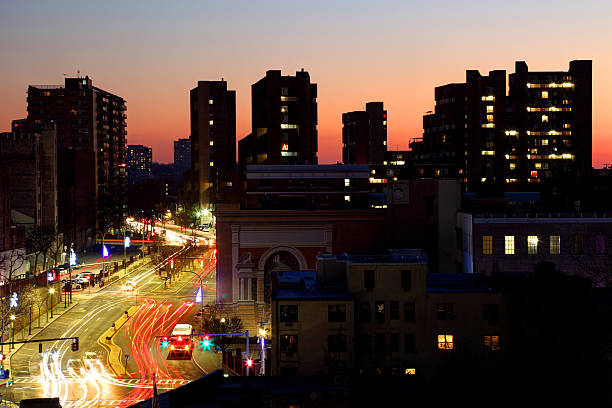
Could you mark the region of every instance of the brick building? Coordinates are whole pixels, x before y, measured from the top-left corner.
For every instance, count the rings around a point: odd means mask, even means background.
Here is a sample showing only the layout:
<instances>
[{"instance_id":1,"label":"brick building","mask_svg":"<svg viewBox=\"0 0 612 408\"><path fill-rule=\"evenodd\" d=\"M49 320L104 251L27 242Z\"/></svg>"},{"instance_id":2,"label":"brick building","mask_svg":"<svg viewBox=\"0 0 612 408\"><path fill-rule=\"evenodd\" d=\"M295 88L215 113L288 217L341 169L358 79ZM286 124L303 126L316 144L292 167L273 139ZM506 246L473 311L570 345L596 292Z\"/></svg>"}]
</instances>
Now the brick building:
<instances>
[{"instance_id":1,"label":"brick building","mask_svg":"<svg viewBox=\"0 0 612 408\"><path fill-rule=\"evenodd\" d=\"M605 214L587 213L537 213L515 214L490 214L457 212L457 235L458 241L457 262L460 269L466 273L490 274L495 271L503 273L532 273L536 265L542 262L549 262L555 265L557 270L568 275L578 275L590 278L595 287L606 287L612 284L610 245L612 245L612 218Z\"/></svg>"}]
</instances>

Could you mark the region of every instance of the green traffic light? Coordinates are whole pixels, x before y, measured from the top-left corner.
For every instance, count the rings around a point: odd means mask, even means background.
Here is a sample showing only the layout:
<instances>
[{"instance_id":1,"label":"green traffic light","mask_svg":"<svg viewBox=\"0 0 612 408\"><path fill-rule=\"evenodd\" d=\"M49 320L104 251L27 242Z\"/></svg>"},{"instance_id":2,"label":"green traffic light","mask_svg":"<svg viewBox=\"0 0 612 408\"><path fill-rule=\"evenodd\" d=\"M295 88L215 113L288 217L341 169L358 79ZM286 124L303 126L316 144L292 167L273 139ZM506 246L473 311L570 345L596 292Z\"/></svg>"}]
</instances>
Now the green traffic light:
<instances>
[{"instance_id":1,"label":"green traffic light","mask_svg":"<svg viewBox=\"0 0 612 408\"><path fill-rule=\"evenodd\" d=\"M162 341L161 344L162 348L167 348L169 346L169 342L167 341Z\"/></svg>"}]
</instances>

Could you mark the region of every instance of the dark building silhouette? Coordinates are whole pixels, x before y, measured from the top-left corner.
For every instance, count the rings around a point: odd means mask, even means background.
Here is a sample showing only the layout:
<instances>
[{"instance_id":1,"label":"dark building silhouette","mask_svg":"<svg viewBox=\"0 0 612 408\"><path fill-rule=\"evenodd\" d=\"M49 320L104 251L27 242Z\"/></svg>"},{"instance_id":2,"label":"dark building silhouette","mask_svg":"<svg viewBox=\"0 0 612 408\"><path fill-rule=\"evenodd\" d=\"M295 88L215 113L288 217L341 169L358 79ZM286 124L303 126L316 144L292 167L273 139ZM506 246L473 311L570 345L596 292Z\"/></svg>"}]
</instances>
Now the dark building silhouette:
<instances>
[{"instance_id":1,"label":"dark building silhouette","mask_svg":"<svg viewBox=\"0 0 612 408\"><path fill-rule=\"evenodd\" d=\"M507 163L516 163L516 182L540 183L549 181L565 183L571 180L576 181L590 175L592 167L592 60L576 60L570 62L569 71L539 72L529 71L526 63L522 61L516 62L515 73L509 75L509 85L510 111L513 115L511 126L508 130L508 139L514 140L517 151L516 159L510 158Z\"/></svg>"},{"instance_id":2,"label":"dark building silhouette","mask_svg":"<svg viewBox=\"0 0 612 408\"><path fill-rule=\"evenodd\" d=\"M181 184L186 172L190 169L191 163L191 138L182 138L174 141L174 163L175 179Z\"/></svg>"},{"instance_id":3,"label":"dark building silhouette","mask_svg":"<svg viewBox=\"0 0 612 408\"><path fill-rule=\"evenodd\" d=\"M23 221L18 223L28 227L44 227L54 231L58 228L57 167L56 131L53 126L49 128L41 128L40 133L10 132L0 134L0 161L11 168L12 190L11 198L12 202L12 209L26 216Z\"/></svg>"},{"instance_id":4,"label":"dark building silhouette","mask_svg":"<svg viewBox=\"0 0 612 408\"><path fill-rule=\"evenodd\" d=\"M260 164L317 164L318 139L317 128L317 85L310 82L310 75L302 69L293 76L282 76L280 70L271 70L266 72L266 76L252 86L252 133L241 140L239 146L240 166Z\"/></svg>"},{"instance_id":5,"label":"dark building silhouette","mask_svg":"<svg viewBox=\"0 0 612 408\"><path fill-rule=\"evenodd\" d=\"M462 179L469 189L477 189L483 183L489 185L503 183L500 165L504 160L505 94L506 90L505 71L491 71L488 76L483 76L477 71L469 69L466 73L466 83L444 85L435 89L436 106L434 112L423 117L423 140L411 143L417 176L426 177L456 177Z\"/></svg>"},{"instance_id":6,"label":"dark building silhouette","mask_svg":"<svg viewBox=\"0 0 612 408\"><path fill-rule=\"evenodd\" d=\"M59 201L60 213L59 222L62 229L67 233L66 239L76 240L75 231L79 235L121 226L126 214L126 108L125 99L93 86L91 78L65 78L65 85L31 85L28 89L28 114L26 127L29 131L36 130L48 123L54 122L57 128ZM75 225L70 222L86 221L83 212L95 214L95 223L91 225L79 224ZM63 210L79 203L79 208L72 208L81 215L69 215ZM74 198L84 193L94 192L92 196L82 200ZM64 174L73 182L84 183L78 186L61 179ZM22 124L16 121L14 127ZM88 175L89 179L83 179L84 175ZM84 164L91 168L83 168Z\"/></svg>"},{"instance_id":7,"label":"dark building silhouette","mask_svg":"<svg viewBox=\"0 0 612 408\"><path fill-rule=\"evenodd\" d=\"M126 163L128 180L130 184L145 180L151 177L152 155L152 148L141 145L129 145L127 151L127 159Z\"/></svg>"},{"instance_id":8,"label":"dark building silhouette","mask_svg":"<svg viewBox=\"0 0 612 408\"><path fill-rule=\"evenodd\" d=\"M190 183L192 200L202 209L214 210L216 200L215 196L219 185L225 182L227 172L236 168L236 95L235 91L227 89L227 81L198 81L198 86L190 91L191 137L191 166L192 182Z\"/></svg>"},{"instance_id":9,"label":"dark building silhouette","mask_svg":"<svg viewBox=\"0 0 612 408\"><path fill-rule=\"evenodd\" d=\"M516 72L510 75L508 97L506 93L505 71L492 71L486 77L473 70L466 71L466 83L444 85L435 89L436 106L434 112L423 117L424 138L411 142L413 164L418 177L457 177L463 181L465 189L476 191L483 190L488 191L537 190L567 184L568 180L576 181L589 175L591 168L592 144L592 61L571 61L569 71L547 72L530 72L524 62L516 62Z\"/></svg>"}]
</instances>

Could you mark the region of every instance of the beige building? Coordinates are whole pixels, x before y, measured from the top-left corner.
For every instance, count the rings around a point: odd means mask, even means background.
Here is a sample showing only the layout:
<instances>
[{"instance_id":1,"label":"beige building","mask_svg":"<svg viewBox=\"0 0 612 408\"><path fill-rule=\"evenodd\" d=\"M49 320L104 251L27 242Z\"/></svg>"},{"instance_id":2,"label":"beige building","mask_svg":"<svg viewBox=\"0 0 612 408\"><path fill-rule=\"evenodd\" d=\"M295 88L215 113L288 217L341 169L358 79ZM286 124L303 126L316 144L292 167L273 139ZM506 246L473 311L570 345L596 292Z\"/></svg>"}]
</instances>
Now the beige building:
<instances>
[{"instance_id":1,"label":"beige building","mask_svg":"<svg viewBox=\"0 0 612 408\"><path fill-rule=\"evenodd\" d=\"M426 264L418 251L397 251L388 255L350 256L320 255L318 259L316 277L312 272L304 271L303 280L294 279L294 286L281 286L273 295L273 314L272 333L273 339L272 372L276 374L287 373L310 374L334 373L344 370L353 370L365 374L415 374L430 378L447 364L458 365L465 359L471 363L481 361L485 364L494 356L503 353L507 332L507 308L505 296L482 285L474 275L454 274L427 274ZM332 348L338 350L335 354L328 352Z\"/></svg>"}]
</instances>

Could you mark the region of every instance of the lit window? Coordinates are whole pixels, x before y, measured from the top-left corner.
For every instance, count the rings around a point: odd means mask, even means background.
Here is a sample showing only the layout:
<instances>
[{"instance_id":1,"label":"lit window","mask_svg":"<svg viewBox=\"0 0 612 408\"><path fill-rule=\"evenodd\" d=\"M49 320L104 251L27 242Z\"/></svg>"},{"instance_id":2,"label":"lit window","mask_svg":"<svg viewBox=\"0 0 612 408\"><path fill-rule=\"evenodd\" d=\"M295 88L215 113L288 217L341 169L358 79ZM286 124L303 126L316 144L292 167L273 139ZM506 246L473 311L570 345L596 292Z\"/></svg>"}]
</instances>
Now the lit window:
<instances>
[{"instance_id":1,"label":"lit window","mask_svg":"<svg viewBox=\"0 0 612 408\"><path fill-rule=\"evenodd\" d=\"M560 236L558 235L551 235L550 238L550 254L560 254Z\"/></svg>"},{"instance_id":2,"label":"lit window","mask_svg":"<svg viewBox=\"0 0 612 408\"><path fill-rule=\"evenodd\" d=\"M531 171L531 177L533 178L537 178L538 176L538 172L536 171Z\"/></svg>"},{"instance_id":3,"label":"lit window","mask_svg":"<svg viewBox=\"0 0 612 408\"><path fill-rule=\"evenodd\" d=\"M287 113L288 111L288 106L281 106L281 113Z\"/></svg>"},{"instance_id":4,"label":"lit window","mask_svg":"<svg viewBox=\"0 0 612 408\"><path fill-rule=\"evenodd\" d=\"M486 109L487 113L491 113L494 112L494 106L492 105L487 105Z\"/></svg>"},{"instance_id":5,"label":"lit window","mask_svg":"<svg viewBox=\"0 0 612 408\"><path fill-rule=\"evenodd\" d=\"M543 146L547 146L549 144L548 141L549 143L548 139L542 139L542 144Z\"/></svg>"},{"instance_id":6,"label":"lit window","mask_svg":"<svg viewBox=\"0 0 612 408\"><path fill-rule=\"evenodd\" d=\"M414 368L406 368L405 371L405 375L415 375L416 373L416 369Z\"/></svg>"},{"instance_id":7,"label":"lit window","mask_svg":"<svg viewBox=\"0 0 612 408\"><path fill-rule=\"evenodd\" d=\"M281 151L281 156L284 157L297 157L297 152Z\"/></svg>"},{"instance_id":8,"label":"lit window","mask_svg":"<svg viewBox=\"0 0 612 408\"><path fill-rule=\"evenodd\" d=\"M567 123L562 126L566 129L567 129L571 128L571 124Z\"/></svg>"},{"instance_id":9,"label":"lit window","mask_svg":"<svg viewBox=\"0 0 612 408\"><path fill-rule=\"evenodd\" d=\"M486 182L486 177L482 177L481 180L481 182Z\"/></svg>"},{"instance_id":10,"label":"lit window","mask_svg":"<svg viewBox=\"0 0 612 408\"><path fill-rule=\"evenodd\" d=\"M504 247L506 256L507 255L511 255L515 254L515 247L514 236L505 236L505 242L504 240L505 247Z\"/></svg>"},{"instance_id":11,"label":"lit window","mask_svg":"<svg viewBox=\"0 0 612 408\"><path fill-rule=\"evenodd\" d=\"M350 202L351 200L350 195L345 195L344 198L345 201Z\"/></svg>"},{"instance_id":12,"label":"lit window","mask_svg":"<svg viewBox=\"0 0 612 408\"><path fill-rule=\"evenodd\" d=\"M509 163L509 167L512 171L513 170L516 168L516 163Z\"/></svg>"},{"instance_id":13,"label":"lit window","mask_svg":"<svg viewBox=\"0 0 612 408\"><path fill-rule=\"evenodd\" d=\"M385 120L383 120L382 124L384 125L382 126L386 126L387 125L387 121Z\"/></svg>"},{"instance_id":14,"label":"lit window","mask_svg":"<svg viewBox=\"0 0 612 408\"><path fill-rule=\"evenodd\" d=\"M293 124L281 124L281 129L297 129L297 125Z\"/></svg>"},{"instance_id":15,"label":"lit window","mask_svg":"<svg viewBox=\"0 0 612 408\"><path fill-rule=\"evenodd\" d=\"M482 239L483 246L482 250L482 254L489 255L493 254L492 236L483 236Z\"/></svg>"},{"instance_id":16,"label":"lit window","mask_svg":"<svg viewBox=\"0 0 612 408\"><path fill-rule=\"evenodd\" d=\"M484 336L484 346L486 350L491 351L499 351L500 349L500 337L498 336Z\"/></svg>"},{"instance_id":17,"label":"lit window","mask_svg":"<svg viewBox=\"0 0 612 408\"><path fill-rule=\"evenodd\" d=\"M548 116L546 115L542 115L541 119L543 123L544 121L545 123L548 122Z\"/></svg>"},{"instance_id":18,"label":"lit window","mask_svg":"<svg viewBox=\"0 0 612 408\"><path fill-rule=\"evenodd\" d=\"M282 151L288 151L288 143L282 143L281 148Z\"/></svg>"},{"instance_id":19,"label":"lit window","mask_svg":"<svg viewBox=\"0 0 612 408\"><path fill-rule=\"evenodd\" d=\"M494 115L492 114L488 114L487 117L487 121L489 122L493 122L494 120Z\"/></svg>"},{"instance_id":20,"label":"lit window","mask_svg":"<svg viewBox=\"0 0 612 408\"><path fill-rule=\"evenodd\" d=\"M210 147L211 146L215 145L214 144L212 140L209 142Z\"/></svg>"},{"instance_id":21,"label":"lit window","mask_svg":"<svg viewBox=\"0 0 612 408\"><path fill-rule=\"evenodd\" d=\"M214 121L213 120L209 120L209 125L213 125L214 123Z\"/></svg>"},{"instance_id":22,"label":"lit window","mask_svg":"<svg viewBox=\"0 0 612 408\"><path fill-rule=\"evenodd\" d=\"M445 334L441 334L443 335L438 335L438 349L445 350L452 350L454 346L453 341L453 335Z\"/></svg>"},{"instance_id":23,"label":"lit window","mask_svg":"<svg viewBox=\"0 0 612 408\"><path fill-rule=\"evenodd\" d=\"M344 185L345 187L349 187L350 185L350 179L344 179Z\"/></svg>"},{"instance_id":24,"label":"lit window","mask_svg":"<svg viewBox=\"0 0 612 408\"><path fill-rule=\"evenodd\" d=\"M528 254L537 254L538 252L538 237L536 236L528 236Z\"/></svg>"},{"instance_id":25,"label":"lit window","mask_svg":"<svg viewBox=\"0 0 612 408\"><path fill-rule=\"evenodd\" d=\"M385 141L387 140L383 141L383 145L386 146L387 145L387 141Z\"/></svg>"},{"instance_id":26,"label":"lit window","mask_svg":"<svg viewBox=\"0 0 612 408\"><path fill-rule=\"evenodd\" d=\"M541 163L535 163L535 168L537 169L541 169Z\"/></svg>"},{"instance_id":27,"label":"lit window","mask_svg":"<svg viewBox=\"0 0 612 408\"><path fill-rule=\"evenodd\" d=\"M213 105L213 100L211 99L209 99L209 105Z\"/></svg>"},{"instance_id":28,"label":"lit window","mask_svg":"<svg viewBox=\"0 0 612 408\"><path fill-rule=\"evenodd\" d=\"M209 164L210 167L214 167L214 162L211 161Z\"/></svg>"},{"instance_id":29,"label":"lit window","mask_svg":"<svg viewBox=\"0 0 612 408\"><path fill-rule=\"evenodd\" d=\"M543 99L547 99L548 97L548 91L542 91L542 94L541 95Z\"/></svg>"}]
</instances>

